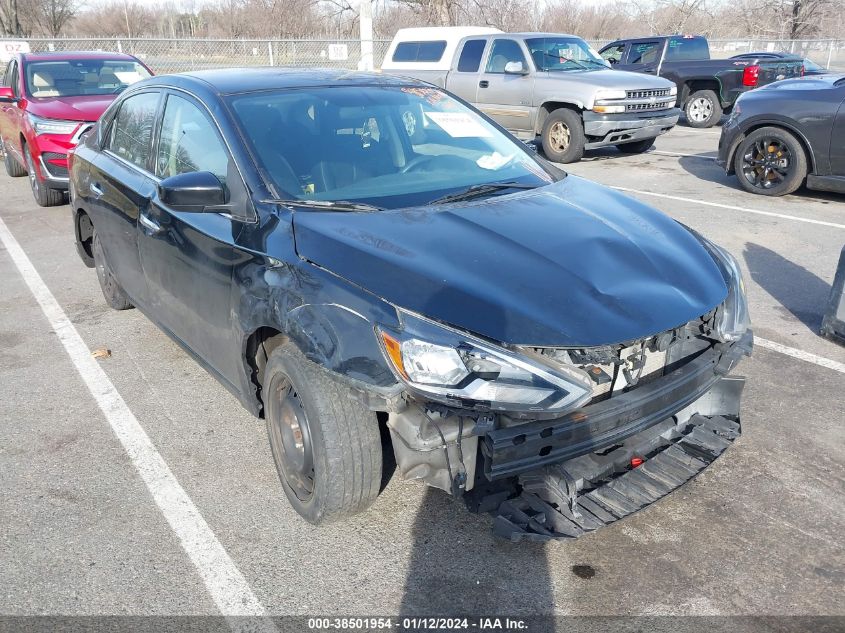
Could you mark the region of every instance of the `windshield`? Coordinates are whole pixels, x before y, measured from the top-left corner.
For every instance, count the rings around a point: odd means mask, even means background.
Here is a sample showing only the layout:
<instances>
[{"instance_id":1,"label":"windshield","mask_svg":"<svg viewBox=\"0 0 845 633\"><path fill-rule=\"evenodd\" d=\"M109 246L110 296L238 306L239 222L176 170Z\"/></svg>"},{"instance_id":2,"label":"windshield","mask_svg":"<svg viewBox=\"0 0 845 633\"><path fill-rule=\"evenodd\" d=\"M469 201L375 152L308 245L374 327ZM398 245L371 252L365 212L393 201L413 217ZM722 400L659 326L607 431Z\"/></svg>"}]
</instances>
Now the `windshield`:
<instances>
[{"instance_id":1,"label":"windshield","mask_svg":"<svg viewBox=\"0 0 845 633\"><path fill-rule=\"evenodd\" d=\"M30 62L26 64L26 80L27 94L33 98L63 97L117 94L133 83L151 76L150 72L140 63L127 60L77 59L73 60Z\"/></svg>"},{"instance_id":2,"label":"windshield","mask_svg":"<svg viewBox=\"0 0 845 633\"><path fill-rule=\"evenodd\" d=\"M547 71L593 70L607 68L608 64L582 39L571 37L547 37L526 39L525 42L530 52L537 69Z\"/></svg>"},{"instance_id":3,"label":"windshield","mask_svg":"<svg viewBox=\"0 0 845 633\"><path fill-rule=\"evenodd\" d=\"M518 142L502 133L478 114L437 88L423 87L343 86L242 94L230 97L230 104L260 166L275 187L280 198L313 201L350 202L386 208L398 208L423 205L474 186L495 183L512 183L515 187L497 186L483 189L489 196L512 192L516 189L550 184L556 179Z\"/></svg>"}]
</instances>

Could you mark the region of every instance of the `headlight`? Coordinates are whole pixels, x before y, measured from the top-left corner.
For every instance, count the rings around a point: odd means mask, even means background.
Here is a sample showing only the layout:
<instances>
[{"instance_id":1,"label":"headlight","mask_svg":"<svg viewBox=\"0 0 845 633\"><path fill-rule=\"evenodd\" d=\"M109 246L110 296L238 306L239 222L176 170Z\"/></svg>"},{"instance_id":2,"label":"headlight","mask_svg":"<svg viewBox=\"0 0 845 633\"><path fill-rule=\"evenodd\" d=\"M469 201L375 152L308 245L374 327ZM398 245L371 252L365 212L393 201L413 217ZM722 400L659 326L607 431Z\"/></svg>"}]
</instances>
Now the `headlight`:
<instances>
[{"instance_id":1,"label":"headlight","mask_svg":"<svg viewBox=\"0 0 845 633\"><path fill-rule=\"evenodd\" d=\"M731 254L708 240L704 243L717 260L728 285L728 294L722 305L717 309L716 320L716 333L720 340L728 342L740 340L750 326L750 318L744 281L741 270L737 261Z\"/></svg>"},{"instance_id":2,"label":"headlight","mask_svg":"<svg viewBox=\"0 0 845 633\"><path fill-rule=\"evenodd\" d=\"M670 89L670 96L676 96L678 91L677 86L678 85L672 85Z\"/></svg>"},{"instance_id":3,"label":"headlight","mask_svg":"<svg viewBox=\"0 0 845 633\"><path fill-rule=\"evenodd\" d=\"M586 403L592 397L592 384L586 373L576 367L558 366L553 368L528 357L404 311L399 311L402 328L398 330L377 326L376 332L385 355L395 374L414 392L429 399L457 407L483 410L561 413Z\"/></svg>"},{"instance_id":4,"label":"headlight","mask_svg":"<svg viewBox=\"0 0 845 633\"><path fill-rule=\"evenodd\" d=\"M597 105L599 104L593 106L593 111L599 113L622 113L626 111L626 107L623 105Z\"/></svg>"},{"instance_id":5,"label":"headlight","mask_svg":"<svg viewBox=\"0 0 845 633\"><path fill-rule=\"evenodd\" d=\"M624 90L598 90L595 95L594 101L608 100L625 99L627 96L627 92Z\"/></svg>"},{"instance_id":6,"label":"headlight","mask_svg":"<svg viewBox=\"0 0 845 633\"><path fill-rule=\"evenodd\" d=\"M36 134L39 135L47 133L52 134L71 134L81 125L81 121L70 121L54 119L41 118L30 114L29 116Z\"/></svg>"}]
</instances>

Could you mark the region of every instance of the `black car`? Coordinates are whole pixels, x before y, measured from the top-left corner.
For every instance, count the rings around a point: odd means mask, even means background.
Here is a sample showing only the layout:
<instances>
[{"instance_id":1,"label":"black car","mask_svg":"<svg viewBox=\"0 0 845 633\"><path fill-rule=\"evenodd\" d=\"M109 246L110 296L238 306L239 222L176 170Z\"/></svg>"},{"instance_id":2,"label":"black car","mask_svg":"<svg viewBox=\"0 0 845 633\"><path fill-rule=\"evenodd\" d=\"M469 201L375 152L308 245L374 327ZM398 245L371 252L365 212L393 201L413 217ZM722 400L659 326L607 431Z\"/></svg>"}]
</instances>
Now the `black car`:
<instances>
[{"instance_id":1,"label":"black car","mask_svg":"<svg viewBox=\"0 0 845 633\"><path fill-rule=\"evenodd\" d=\"M107 303L118 310L136 306L190 353L254 414L266 417L270 445L285 492L298 513L315 524L361 510L374 501L382 481L382 429L389 432L399 472L457 496L470 495L476 509L495 511L500 533L511 538L578 535L633 512L685 482L719 455L740 432L738 406L744 379L726 376L752 344L739 266L729 254L673 220L619 193L559 171L471 107L429 84L382 75L310 70L236 69L157 77L132 87L110 108L72 156L72 204L78 251L85 263L96 269Z\"/></svg>"},{"instance_id":2,"label":"black car","mask_svg":"<svg viewBox=\"0 0 845 633\"><path fill-rule=\"evenodd\" d=\"M677 85L677 105L684 110L688 125L697 128L708 128L717 124L724 113L729 113L739 95L772 82L802 75L802 59L796 56L782 59L711 59L707 39L701 36L685 35L670 35L617 40L608 44L598 52L616 69L651 74L672 80Z\"/></svg>"},{"instance_id":3,"label":"black car","mask_svg":"<svg viewBox=\"0 0 845 633\"><path fill-rule=\"evenodd\" d=\"M766 60L791 59L796 56L791 53L774 51L776 52L757 52L745 53L732 56L730 59L741 60ZM802 58L803 68L803 76L827 74L829 71L808 58Z\"/></svg>"},{"instance_id":4,"label":"black car","mask_svg":"<svg viewBox=\"0 0 845 633\"><path fill-rule=\"evenodd\" d=\"M738 101L731 116L722 128L717 161L730 175L735 173L742 188L752 193L777 196L794 192L806 181L807 188L845 193L845 74L827 74L779 82L745 95Z\"/></svg>"}]
</instances>

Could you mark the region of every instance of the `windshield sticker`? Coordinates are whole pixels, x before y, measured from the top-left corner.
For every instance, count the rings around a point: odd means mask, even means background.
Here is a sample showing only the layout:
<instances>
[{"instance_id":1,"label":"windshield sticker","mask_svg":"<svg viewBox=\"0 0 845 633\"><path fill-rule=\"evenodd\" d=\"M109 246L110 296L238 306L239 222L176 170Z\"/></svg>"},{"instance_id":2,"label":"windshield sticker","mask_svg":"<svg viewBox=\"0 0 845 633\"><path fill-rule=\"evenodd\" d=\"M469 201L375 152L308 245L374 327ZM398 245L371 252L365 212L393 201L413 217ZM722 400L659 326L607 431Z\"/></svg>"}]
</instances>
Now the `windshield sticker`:
<instances>
[{"instance_id":1,"label":"windshield sticker","mask_svg":"<svg viewBox=\"0 0 845 633\"><path fill-rule=\"evenodd\" d=\"M425 116L436 124L452 137L457 138L474 137L478 138L483 137L491 137L492 135L490 131L482 125L480 121L467 113L426 112Z\"/></svg>"},{"instance_id":2,"label":"windshield sticker","mask_svg":"<svg viewBox=\"0 0 845 633\"><path fill-rule=\"evenodd\" d=\"M138 72L132 71L115 71L114 74L122 84L128 85L139 81L143 78Z\"/></svg>"},{"instance_id":3,"label":"windshield sticker","mask_svg":"<svg viewBox=\"0 0 845 633\"><path fill-rule=\"evenodd\" d=\"M514 154L508 156L504 156L495 151L494 153L482 156L475 162L480 168L488 170L496 170L500 169L514 159L516 155Z\"/></svg>"}]
</instances>

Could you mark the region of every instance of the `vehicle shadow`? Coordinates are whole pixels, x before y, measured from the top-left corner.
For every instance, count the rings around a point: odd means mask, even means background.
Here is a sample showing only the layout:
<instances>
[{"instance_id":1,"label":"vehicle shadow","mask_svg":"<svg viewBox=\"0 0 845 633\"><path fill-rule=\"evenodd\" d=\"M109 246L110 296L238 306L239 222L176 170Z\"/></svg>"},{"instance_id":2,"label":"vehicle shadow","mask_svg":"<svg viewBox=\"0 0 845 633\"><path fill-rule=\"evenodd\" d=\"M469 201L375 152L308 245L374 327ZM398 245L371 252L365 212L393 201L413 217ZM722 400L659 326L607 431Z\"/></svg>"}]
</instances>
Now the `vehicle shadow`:
<instances>
[{"instance_id":1,"label":"vehicle shadow","mask_svg":"<svg viewBox=\"0 0 845 633\"><path fill-rule=\"evenodd\" d=\"M714 159L716 155L715 151L688 156L682 156L678 158L678 163L683 170L692 175L702 180L719 184L737 190L741 190L735 176L730 176L726 174L724 169L716 163Z\"/></svg>"},{"instance_id":2,"label":"vehicle shadow","mask_svg":"<svg viewBox=\"0 0 845 633\"><path fill-rule=\"evenodd\" d=\"M401 616L450 616L489 617L509 615L531 616L548 616L554 614L554 592L544 544L528 542L516 544L494 537L491 530L492 520L489 516L469 513L462 502L441 491L427 488L412 529L412 548L401 608ZM553 619L538 622L531 630L546 633L555 631Z\"/></svg>"},{"instance_id":3,"label":"vehicle shadow","mask_svg":"<svg viewBox=\"0 0 845 633\"><path fill-rule=\"evenodd\" d=\"M780 303L783 308L809 328L815 332L819 331L830 292L830 285L810 271L763 246L750 242L745 245L744 256L752 279Z\"/></svg>"}]
</instances>

